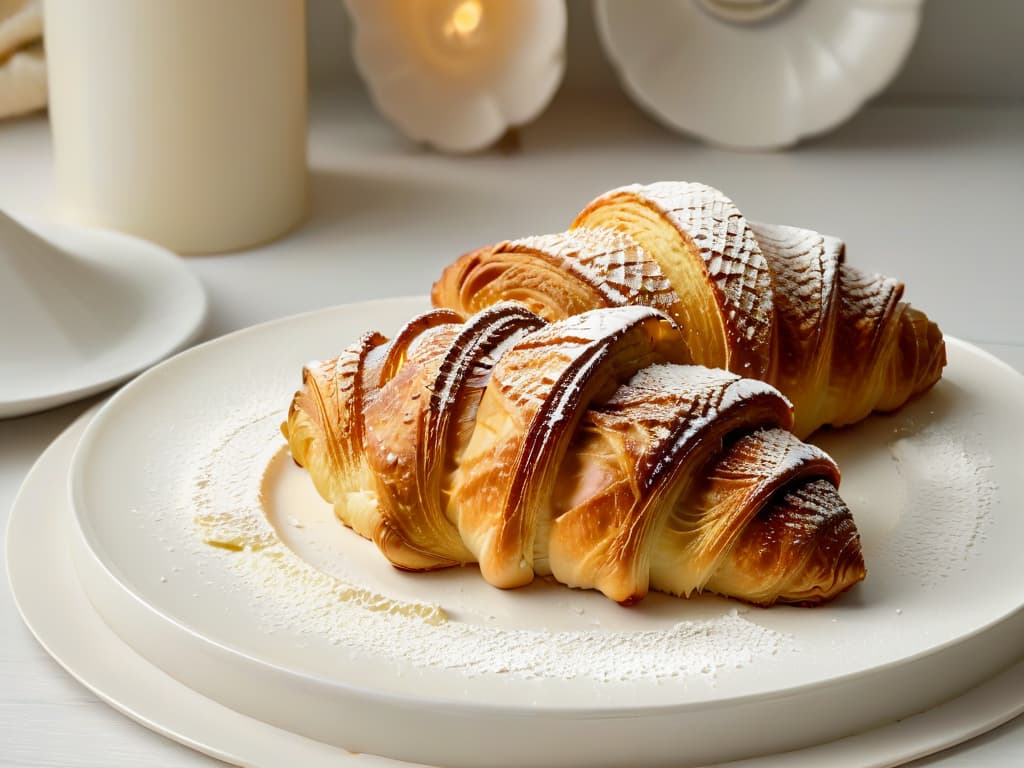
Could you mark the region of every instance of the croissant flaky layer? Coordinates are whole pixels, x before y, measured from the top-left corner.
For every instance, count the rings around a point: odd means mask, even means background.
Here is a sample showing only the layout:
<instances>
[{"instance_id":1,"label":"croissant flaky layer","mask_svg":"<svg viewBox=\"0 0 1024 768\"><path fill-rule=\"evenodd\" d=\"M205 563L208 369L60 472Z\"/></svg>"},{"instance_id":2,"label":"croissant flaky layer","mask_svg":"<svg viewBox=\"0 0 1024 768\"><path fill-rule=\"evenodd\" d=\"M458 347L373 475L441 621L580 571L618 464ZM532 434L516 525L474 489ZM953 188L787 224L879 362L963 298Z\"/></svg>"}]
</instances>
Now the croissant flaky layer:
<instances>
[{"instance_id":1,"label":"croissant flaky layer","mask_svg":"<svg viewBox=\"0 0 1024 768\"><path fill-rule=\"evenodd\" d=\"M390 342L371 332L329 362L307 366L283 428L292 453L343 522L372 541L395 566L413 571L477 562L486 581L504 588L522 586L540 574L577 588L593 588L622 603L635 603L651 589L686 596L706 590L764 605L780 602L812 604L831 599L864 577L865 569L854 519L836 491L839 473L829 456L791 435L791 405L774 387L729 372L692 365L678 326L658 309L636 306L588 311L550 324L518 303L499 303L463 321L453 312L438 309L412 320Z\"/></svg>"},{"instance_id":2,"label":"croissant flaky layer","mask_svg":"<svg viewBox=\"0 0 1024 768\"><path fill-rule=\"evenodd\" d=\"M692 361L770 382L795 404L794 433L804 437L823 425L840 426L856 422L876 410L891 411L938 381L946 359L941 331L925 315L901 301L904 286L891 278L863 273L845 264L843 242L807 229L749 222L723 193L705 185L680 181L622 187L600 197L583 209L568 232L509 241L468 253L448 267L433 288L433 304L469 315L499 301L514 299L551 321L596 308L640 304L663 310L679 324Z\"/></svg>"}]
</instances>

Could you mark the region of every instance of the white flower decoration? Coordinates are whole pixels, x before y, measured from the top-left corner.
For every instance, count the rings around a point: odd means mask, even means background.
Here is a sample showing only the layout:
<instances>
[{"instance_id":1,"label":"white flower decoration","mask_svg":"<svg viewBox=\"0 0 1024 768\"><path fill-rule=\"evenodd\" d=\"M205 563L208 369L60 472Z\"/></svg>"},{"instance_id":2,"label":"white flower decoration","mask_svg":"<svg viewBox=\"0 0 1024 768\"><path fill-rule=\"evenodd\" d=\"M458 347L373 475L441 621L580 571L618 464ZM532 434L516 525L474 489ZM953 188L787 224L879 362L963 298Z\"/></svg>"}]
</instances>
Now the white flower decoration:
<instances>
[{"instance_id":1,"label":"white flower decoration","mask_svg":"<svg viewBox=\"0 0 1024 768\"><path fill-rule=\"evenodd\" d=\"M596 13L601 40L624 85L636 103L667 125L715 144L748 149L781 148L834 127L854 114L864 102L884 88L900 68L918 30L922 0L640 0L627 3L614 0L597 0Z\"/></svg>"},{"instance_id":2,"label":"white flower decoration","mask_svg":"<svg viewBox=\"0 0 1024 768\"><path fill-rule=\"evenodd\" d=\"M563 77L567 10L561 0L346 0L354 25L354 56L358 68L378 109L409 137L448 152L466 152L481 149L494 143L511 127L528 123L548 105Z\"/></svg>"}]
</instances>

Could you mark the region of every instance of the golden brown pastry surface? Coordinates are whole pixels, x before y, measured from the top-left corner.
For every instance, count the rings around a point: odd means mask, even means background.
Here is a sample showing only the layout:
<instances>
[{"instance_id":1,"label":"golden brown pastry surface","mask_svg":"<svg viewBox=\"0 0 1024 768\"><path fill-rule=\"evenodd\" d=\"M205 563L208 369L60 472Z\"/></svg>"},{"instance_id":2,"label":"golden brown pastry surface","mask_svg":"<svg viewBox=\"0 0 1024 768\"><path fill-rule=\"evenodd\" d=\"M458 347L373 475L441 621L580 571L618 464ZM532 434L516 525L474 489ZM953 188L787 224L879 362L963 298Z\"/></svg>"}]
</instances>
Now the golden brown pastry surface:
<instances>
[{"instance_id":1,"label":"golden brown pastry surface","mask_svg":"<svg viewBox=\"0 0 1024 768\"><path fill-rule=\"evenodd\" d=\"M634 304L654 307L668 313L680 326L692 361L770 382L795 404L795 434L805 436L824 424L840 426L856 422L873 411L891 411L937 382L946 359L941 332L926 316L901 301L903 285L891 278L863 273L844 263L844 246L841 240L803 228L748 222L731 201L714 188L684 181L622 187L597 198L580 213L569 232L506 242L466 254L447 268L433 288L433 302L467 315L504 299L518 299L550 321L593 308Z\"/></svg>"},{"instance_id":2,"label":"golden brown pastry surface","mask_svg":"<svg viewBox=\"0 0 1024 768\"><path fill-rule=\"evenodd\" d=\"M320 494L334 505L337 517L376 544L397 567L418 571L478 561L483 578L498 587L517 587L542 574L574 587L593 588L624 604L638 601L651 589L682 595L708 590L767 606L775 602L816 603L834 597L864 577L864 565L852 516L836 491L838 471L829 457L791 435L791 405L774 387L729 372L691 365L677 324L655 308L636 306L593 310L550 324L521 305L501 302L461 322L451 311L435 310L411 321L391 342L370 333L336 359L307 368L283 429L296 462L307 468Z\"/></svg>"}]
</instances>

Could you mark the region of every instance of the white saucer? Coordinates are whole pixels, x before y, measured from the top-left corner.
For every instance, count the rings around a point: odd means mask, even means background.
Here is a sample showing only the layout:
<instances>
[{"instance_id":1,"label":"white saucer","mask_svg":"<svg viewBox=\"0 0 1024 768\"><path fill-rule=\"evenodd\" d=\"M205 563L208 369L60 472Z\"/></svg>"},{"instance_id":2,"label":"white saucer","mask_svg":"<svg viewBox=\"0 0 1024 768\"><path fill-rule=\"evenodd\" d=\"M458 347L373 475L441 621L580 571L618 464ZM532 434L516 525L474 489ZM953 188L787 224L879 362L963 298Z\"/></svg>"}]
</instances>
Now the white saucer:
<instances>
[{"instance_id":1,"label":"white saucer","mask_svg":"<svg viewBox=\"0 0 1024 768\"><path fill-rule=\"evenodd\" d=\"M187 345L198 334L206 313L206 297L199 280L178 256L154 244L112 231L74 227L36 219L22 219L23 228L0 212L0 261L4 274L0 287L0 419L51 408L99 392L125 380Z\"/></svg>"},{"instance_id":2,"label":"white saucer","mask_svg":"<svg viewBox=\"0 0 1024 768\"><path fill-rule=\"evenodd\" d=\"M191 690L150 664L111 631L91 608L68 555L67 533L73 518L65 486L73 453L96 408L70 426L43 454L27 476L12 508L7 534L7 565L10 584L21 615L42 646L71 674L110 705L150 729L204 753L233 763L259 768L291 764L312 768L403 768L411 765L368 755L354 755L239 714ZM1024 661L951 702L895 724L835 742L783 755L761 757L735 764L744 768L772 768L828 765L837 768L879 768L897 765L951 746L996 727L1024 711Z\"/></svg>"}]
</instances>

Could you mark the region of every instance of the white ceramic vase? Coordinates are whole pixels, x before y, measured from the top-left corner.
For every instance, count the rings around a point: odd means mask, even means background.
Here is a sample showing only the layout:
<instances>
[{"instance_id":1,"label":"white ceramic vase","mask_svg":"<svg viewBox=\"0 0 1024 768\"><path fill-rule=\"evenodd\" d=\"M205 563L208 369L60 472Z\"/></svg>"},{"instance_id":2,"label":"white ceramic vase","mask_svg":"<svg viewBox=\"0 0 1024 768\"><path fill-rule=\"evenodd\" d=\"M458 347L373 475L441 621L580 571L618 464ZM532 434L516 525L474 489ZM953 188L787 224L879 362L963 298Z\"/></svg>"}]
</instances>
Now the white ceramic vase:
<instances>
[{"instance_id":1,"label":"white ceramic vase","mask_svg":"<svg viewBox=\"0 0 1024 768\"><path fill-rule=\"evenodd\" d=\"M916 36L923 0L636 0L627 3L614 0L597 0L596 15L600 38L628 93L641 107L668 126L717 145L747 149L775 149L793 145L801 139L830 130L854 114L870 98L886 86L900 68Z\"/></svg>"},{"instance_id":2,"label":"white ceramic vase","mask_svg":"<svg viewBox=\"0 0 1024 768\"><path fill-rule=\"evenodd\" d=\"M498 140L510 128L530 122L548 105L563 77L567 11L561 0L346 0L354 28L354 56L358 68L378 109L408 137L443 151L459 153L484 149Z\"/></svg>"}]
</instances>

